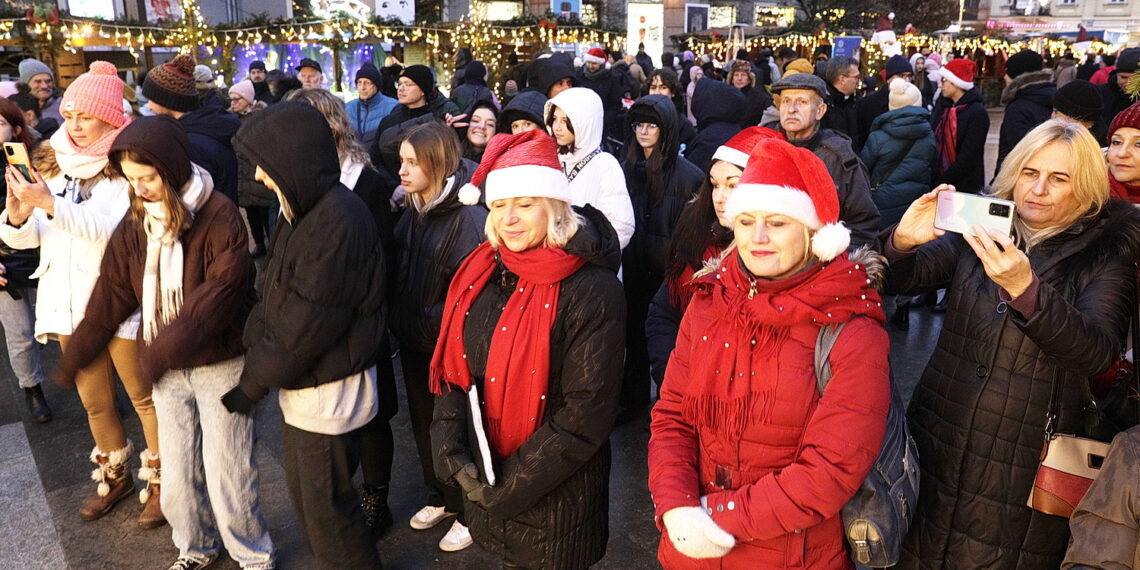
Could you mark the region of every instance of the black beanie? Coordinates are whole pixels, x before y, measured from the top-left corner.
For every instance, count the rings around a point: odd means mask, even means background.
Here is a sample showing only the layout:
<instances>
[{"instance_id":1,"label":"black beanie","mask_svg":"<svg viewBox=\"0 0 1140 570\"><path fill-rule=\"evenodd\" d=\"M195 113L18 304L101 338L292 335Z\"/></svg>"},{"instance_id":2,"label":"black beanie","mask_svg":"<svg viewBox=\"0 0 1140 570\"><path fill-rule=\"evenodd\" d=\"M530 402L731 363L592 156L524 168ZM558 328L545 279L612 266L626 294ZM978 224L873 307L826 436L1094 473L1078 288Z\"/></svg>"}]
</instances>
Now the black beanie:
<instances>
[{"instance_id":1,"label":"black beanie","mask_svg":"<svg viewBox=\"0 0 1140 570\"><path fill-rule=\"evenodd\" d=\"M190 179L192 172L189 140L181 124L170 115L156 115L139 117L126 126L116 138L110 150L110 155L114 156L117 151L129 151L143 156L154 166L165 183L177 192L181 190ZM115 169L119 168L118 161L113 161Z\"/></svg>"},{"instance_id":2,"label":"black beanie","mask_svg":"<svg viewBox=\"0 0 1140 570\"><path fill-rule=\"evenodd\" d=\"M371 81L377 88L381 87L383 82L381 72L371 63L364 63L358 70L354 79L358 81L363 78Z\"/></svg>"},{"instance_id":3,"label":"black beanie","mask_svg":"<svg viewBox=\"0 0 1140 570\"><path fill-rule=\"evenodd\" d=\"M888 79L896 75L914 72L909 60L904 56L900 55L893 55L887 62L885 69L885 75Z\"/></svg>"},{"instance_id":4,"label":"black beanie","mask_svg":"<svg viewBox=\"0 0 1140 570\"><path fill-rule=\"evenodd\" d=\"M1005 72L1011 79L1015 79L1021 74L1030 72L1041 71L1044 64L1042 56L1034 51L1026 49L1010 57L1005 64Z\"/></svg>"},{"instance_id":5,"label":"black beanie","mask_svg":"<svg viewBox=\"0 0 1140 570\"><path fill-rule=\"evenodd\" d=\"M266 66L264 62L259 60L255 60L249 64L248 71L257 70L266 71Z\"/></svg>"},{"instance_id":6,"label":"black beanie","mask_svg":"<svg viewBox=\"0 0 1140 570\"><path fill-rule=\"evenodd\" d=\"M430 97L434 91L435 85L435 81L431 69L423 65L413 65L404 69L400 76L401 78L406 77L412 80L419 87L426 97Z\"/></svg>"},{"instance_id":7,"label":"black beanie","mask_svg":"<svg viewBox=\"0 0 1140 570\"><path fill-rule=\"evenodd\" d=\"M1095 122L1101 117L1103 110L1102 99L1096 86L1085 80L1076 79L1067 83L1057 90L1053 99L1053 109L1075 120Z\"/></svg>"},{"instance_id":8,"label":"black beanie","mask_svg":"<svg viewBox=\"0 0 1140 570\"><path fill-rule=\"evenodd\" d=\"M1132 73L1136 72L1140 58L1140 48L1126 48L1119 53L1116 62L1116 72Z\"/></svg>"}]
</instances>

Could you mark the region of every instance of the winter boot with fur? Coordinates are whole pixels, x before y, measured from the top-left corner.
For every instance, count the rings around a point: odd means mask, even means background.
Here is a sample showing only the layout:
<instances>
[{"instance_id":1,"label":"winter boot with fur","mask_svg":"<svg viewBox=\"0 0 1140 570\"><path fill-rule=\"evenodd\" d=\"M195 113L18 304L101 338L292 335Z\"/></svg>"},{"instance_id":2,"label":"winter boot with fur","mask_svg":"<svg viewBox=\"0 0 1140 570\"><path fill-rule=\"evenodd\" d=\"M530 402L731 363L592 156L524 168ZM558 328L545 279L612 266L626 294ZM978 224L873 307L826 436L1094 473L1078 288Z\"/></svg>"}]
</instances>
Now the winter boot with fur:
<instances>
[{"instance_id":1,"label":"winter boot with fur","mask_svg":"<svg viewBox=\"0 0 1140 570\"><path fill-rule=\"evenodd\" d=\"M92 473L92 479L99 483L96 494L88 498L80 508L80 516L87 521L92 521L100 518L110 512L114 505L134 492L135 488L133 479L128 470L126 463L132 453L132 444L128 441L126 447L105 453L96 448L92 450L91 461L98 466Z\"/></svg>"},{"instance_id":2,"label":"winter boot with fur","mask_svg":"<svg viewBox=\"0 0 1140 570\"><path fill-rule=\"evenodd\" d=\"M138 473L139 479L145 482L145 487L139 492L139 500L144 506L143 510L139 517L138 522L139 527L143 529L153 529L165 525L167 521L162 512L160 504L161 470L161 461L158 455L151 454L147 449L140 454L142 465Z\"/></svg>"}]
</instances>

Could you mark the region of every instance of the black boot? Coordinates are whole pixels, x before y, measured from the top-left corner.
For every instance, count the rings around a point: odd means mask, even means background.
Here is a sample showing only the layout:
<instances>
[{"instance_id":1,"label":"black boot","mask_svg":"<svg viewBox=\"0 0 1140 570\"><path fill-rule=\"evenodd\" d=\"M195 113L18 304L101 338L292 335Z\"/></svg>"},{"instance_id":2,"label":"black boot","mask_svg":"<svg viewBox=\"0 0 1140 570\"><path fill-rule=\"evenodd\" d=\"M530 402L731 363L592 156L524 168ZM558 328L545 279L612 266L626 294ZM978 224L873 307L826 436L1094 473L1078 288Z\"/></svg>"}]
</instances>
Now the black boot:
<instances>
[{"instance_id":1,"label":"black boot","mask_svg":"<svg viewBox=\"0 0 1140 570\"><path fill-rule=\"evenodd\" d=\"M33 421L37 423L45 423L52 420L52 414L44 395L41 386L37 385L30 388L24 388L25 397L28 409L32 416Z\"/></svg>"},{"instance_id":2,"label":"black boot","mask_svg":"<svg viewBox=\"0 0 1140 570\"><path fill-rule=\"evenodd\" d=\"M392 514L387 504L388 492L388 486L376 486L364 484L361 490L361 503L366 524L374 537L380 538L390 529L393 523Z\"/></svg>"}]
</instances>

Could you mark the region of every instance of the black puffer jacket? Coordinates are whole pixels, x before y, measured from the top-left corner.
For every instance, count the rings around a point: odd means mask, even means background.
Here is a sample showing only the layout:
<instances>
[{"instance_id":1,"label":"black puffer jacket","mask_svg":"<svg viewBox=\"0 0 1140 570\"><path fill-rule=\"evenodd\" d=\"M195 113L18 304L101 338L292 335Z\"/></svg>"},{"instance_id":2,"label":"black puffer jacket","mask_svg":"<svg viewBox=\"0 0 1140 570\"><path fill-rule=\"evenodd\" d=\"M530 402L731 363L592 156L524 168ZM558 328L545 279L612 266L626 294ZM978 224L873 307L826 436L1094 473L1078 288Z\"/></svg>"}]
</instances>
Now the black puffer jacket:
<instances>
[{"instance_id":1,"label":"black puffer jacket","mask_svg":"<svg viewBox=\"0 0 1140 570\"><path fill-rule=\"evenodd\" d=\"M178 120L190 140L191 148L191 160L208 171L212 176L216 190L227 196L236 204L238 203L238 163L235 151L231 141L242 125L238 117L224 109L216 91L210 91L199 108L183 115Z\"/></svg>"},{"instance_id":2,"label":"black puffer jacket","mask_svg":"<svg viewBox=\"0 0 1140 570\"><path fill-rule=\"evenodd\" d=\"M693 114L697 120L697 133L685 152L685 157L703 172L707 172L711 165L712 157L718 148L738 133L741 129L739 122L745 110L746 98L739 90L728 84L713 80L696 82L692 103Z\"/></svg>"},{"instance_id":3,"label":"black puffer jacket","mask_svg":"<svg viewBox=\"0 0 1140 570\"><path fill-rule=\"evenodd\" d=\"M399 184L395 175L399 169L399 146L402 133L419 123L435 119L443 121L447 114L457 115L461 112L457 105L437 91L430 95L426 105L413 109L399 103L378 125L374 144L369 149L370 157L373 164L389 180Z\"/></svg>"},{"instance_id":4,"label":"black puffer jacket","mask_svg":"<svg viewBox=\"0 0 1140 570\"><path fill-rule=\"evenodd\" d=\"M608 440L617 415L624 347L625 307L616 273L620 252L616 234L598 211L587 205L578 210L588 221L564 248L587 259L588 264L561 282L555 322L550 335L550 372L545 415L539 428L510 456L494 465L499 481L488 491L488 509L467 501L463 510L473 538L486 550L514 564L530 569L583 569L603 558L608 538L609 482L611 455ZM454 484L452 476L479 454L474 450L467 395L456 390L437 397L431 431L437 476ZM463 330L473 382L481 388L493 331L518 278L501 267L472 305Z\"/></svg>"},{"instance_id":5,"label":"black puffer jacket","mask_svg":"<svg viewBox=\"0 0 1140 570\"><path fill-rule=\"evenodd\" d=\"M622 165L635 215L635 230L630 242L623 251L623 280L628 290L637 288L644 297L646 305L661 283L667 266L669 245L675 223L684 206L695 195L705 175L696 166L678 154L680 143L680 119L670 99L661 95L649 95L638 100L631 108L626 130L629 135L626 143L627 147L638 145L630 123L641 111L658 117L659 138L655 151L665 158L659 171L646 172L646 160L632 160L628 155ZM664 191L659 201L654 204L649 195L647 176L655 176L661 180Z\"/></svg>"},{"instance_id":6,"label":"black puffer jacket","mask_svg":"<svg viewBox=\"0 0 1140 570\"><path fill-rule=\"evenodd\" d=\"M586 66L584 65L576 70L576 86L583 87L593 90L602 101L604 114L604 137L620 138L621 133L617 131L621 123L617 121L622 110L622 97L625 87L625 82L616 70L602 68L592 73L586 70Z\"/></svg>"},{"instance_id":7,"label":"black puffer jacket","mask_svg":"<svg viewBox=\"0 0 1140 570\"><path fill-rule=\"evenodd\" d=\"M469 181L477 165L463 158L455 174L449 197L423 214L409 207L396 225L397 264L396 273L400 278L391 287L391 329L402 345L421 353L430 355L434 350L437 341L442 318L443 306L449 284L462 262L485 238L484 229L487 211L483 205L466 206L459 202L457 195L458 188Z\"/></svg>"},{"instance_id":8,"label":"black puffer jacket","mask_svg":"<svg viewBox=\"0 0 1140 570\"><path fill-rule=\"evenodd\" d=\"M949 306L938 343L910 403L908 419L921 456L921 491L917 512L899 568L943 568L1039 569L1059 567L1069 538L1068 520L1032 511L1025 506L1038 464L1053 379L1062 383L1057 433L1090 434L1084 410L1090 401L1088 378L1109 368L1119 355L1136 303L1136 259L1140 251L1140 213L1127 204L1113 200L1096 216L1038 245L1028 255L1038 279L1036 310L1028 320L1000 299L998 286L986 276L980 261L958 234L949 234L919 248L915 254L891 262L887 288L900 293L949 286Z\"/></svg>"},{"instance_id":9,"label":"black puffer jacket","mask_svg":"<svg viewBox=\"0 0 1140 570\"><path fill-rule=\"evenodd\" d=\"M1051 69L1021 74L1005 87L1000 100L1005 107L1005 114L1000 128L999 141L999 150L995 172L999 170L1004 159L1028 132L1050 118L1053 111L1053 98L1058 88L1053 81Z\"/></svg>"},{"instance_id":10,"label":"black puffer jacket","mask_svg":"<svg viewBox=\"0 0 1140 570\"><path fill-rule=\"evenodd\" d=\"M245 123L235 139L238 151L263 168L284 196L283 212L292 211L278 226L271 242L263 296L252 312L245 328L246 364L239 385L245 395L256 402L273 388L300 389L340 380L376 365L385 328L384 308L385 282L383 252L374 220L361 198L338 182L340 170L333 136L323 115L305 102L284 102L262 112L257 121Z\"/></svg>"}]
</instances>

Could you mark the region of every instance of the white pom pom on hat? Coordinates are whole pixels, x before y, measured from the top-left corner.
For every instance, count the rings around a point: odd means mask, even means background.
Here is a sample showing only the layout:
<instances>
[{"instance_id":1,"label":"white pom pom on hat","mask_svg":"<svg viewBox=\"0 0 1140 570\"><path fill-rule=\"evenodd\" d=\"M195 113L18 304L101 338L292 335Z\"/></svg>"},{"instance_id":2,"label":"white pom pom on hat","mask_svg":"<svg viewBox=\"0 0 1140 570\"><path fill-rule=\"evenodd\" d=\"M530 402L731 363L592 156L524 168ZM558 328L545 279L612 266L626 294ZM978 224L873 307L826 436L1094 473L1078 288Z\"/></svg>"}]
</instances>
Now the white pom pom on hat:
<instances>
[{"instance_id":1,"label":"white pom pom on hat","mask_svg":"<svg viewBox=\"0 0 1140 570\"><path fill-rule=\"evenodd\" d=\"M839 220L839 203L835 185L823 162L812 151L796 147L782 140L766 138L759 141L752 150L747 165L725 207L727 216L732 219L745 212L759 211L785 215L802 223L814 232L811 245L813 254L822 261L830 261L845 251L850 243L850 231Z\"/></svg>"},{"instance_id":2,"label":"white pom pom on hat","mask_svg":"<svg viewBox=\"0 0 1140 570\"><path fill-rule=\"evenodd\" d=\"M488 205L497 200L521 197L544 197L571 203L569 184L558 160L557 144L551 136L539 129L513 135L502 133L495 135L488 143L479 166L469 182L460 188L458 197L462 203L470 205L477 204L481 194ZM479 190L480 186L486 189L482 194Z\"/></svg>"}]
</instances>

